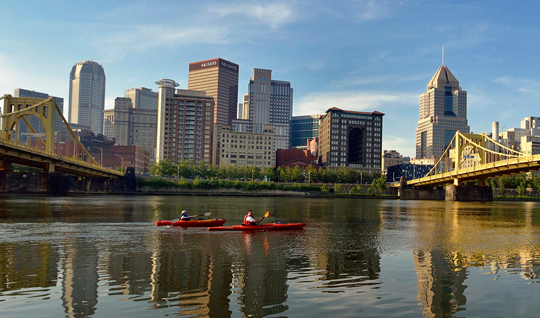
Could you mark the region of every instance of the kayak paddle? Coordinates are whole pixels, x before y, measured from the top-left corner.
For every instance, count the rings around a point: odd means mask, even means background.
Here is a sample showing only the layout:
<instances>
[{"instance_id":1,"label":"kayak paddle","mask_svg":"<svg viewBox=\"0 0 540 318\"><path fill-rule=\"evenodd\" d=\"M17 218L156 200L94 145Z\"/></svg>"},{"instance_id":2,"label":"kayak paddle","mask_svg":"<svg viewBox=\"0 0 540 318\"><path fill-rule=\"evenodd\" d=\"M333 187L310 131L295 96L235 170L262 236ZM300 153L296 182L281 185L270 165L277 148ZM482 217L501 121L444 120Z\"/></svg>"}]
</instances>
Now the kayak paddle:
<instances>
[{"instance_id":1,"label":"kayak paddle","mask_svg":"<svg viewBox=\"0 0 540 318\"><path fill-rule=\"evenodd\" d=\"M181 220L179 219L174 219L170 222L175 223ZM207 212L203 214L202 215L207 216L211 215L211 212ZM190 218L201 216L201 215L193 215L195 216L190 216Z\"/></svg>"},{"instance_id":2,"label":"kayak paddle","mask_svg":"<svg viewBox=\"0 0 540 318\"><path fill-rule=\"evenodd\" d=\"M263 217L262 219L261 217L261 221L260 219L256 224L258 224L264 220L264 218L265 218L269 216L269 211L267 211Z\"/></svg>"}]
</instances>

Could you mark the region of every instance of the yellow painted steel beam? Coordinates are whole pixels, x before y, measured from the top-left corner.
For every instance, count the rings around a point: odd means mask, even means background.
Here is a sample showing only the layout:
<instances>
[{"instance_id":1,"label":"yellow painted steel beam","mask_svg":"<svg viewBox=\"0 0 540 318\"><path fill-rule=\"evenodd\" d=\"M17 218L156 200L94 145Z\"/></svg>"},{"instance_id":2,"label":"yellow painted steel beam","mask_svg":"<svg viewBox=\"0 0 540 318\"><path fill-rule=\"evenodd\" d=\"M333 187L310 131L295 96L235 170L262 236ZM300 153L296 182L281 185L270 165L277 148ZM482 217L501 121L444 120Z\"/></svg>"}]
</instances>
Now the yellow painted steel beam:
<instances>
[{"instance_id":1,"label":"yellow painted steel beam","mask_svg":"<svg viewBox=\"0 0 540 318\"><path fill-rule=\"evenodd\" d=\"M0 139L0 159L13 162L42 168L44 164L48 164L51 163L60 168L59 170L67 169L77 176L77 172L83 172L95 176L119 177L124 175L123 173L112 169L105 168L101 166L88 163L84 161L70 158L65 158L54 153L32 147L26 146L10 141L4 139Z\"/></svg>"}]
</instances>

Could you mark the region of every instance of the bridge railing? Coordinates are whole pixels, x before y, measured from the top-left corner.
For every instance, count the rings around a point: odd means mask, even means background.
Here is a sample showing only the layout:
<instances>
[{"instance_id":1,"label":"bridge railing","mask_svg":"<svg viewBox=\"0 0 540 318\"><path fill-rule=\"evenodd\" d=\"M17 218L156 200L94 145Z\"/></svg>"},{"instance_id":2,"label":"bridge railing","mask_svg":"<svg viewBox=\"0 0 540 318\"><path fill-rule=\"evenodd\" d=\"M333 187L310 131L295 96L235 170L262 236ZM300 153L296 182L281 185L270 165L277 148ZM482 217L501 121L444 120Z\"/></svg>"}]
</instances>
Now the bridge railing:
<instances>
[{"instance_id":1,"label":"bridge railing","mask_svg":"<svg viewBox=\"0 0 540 318\"><path fill-rule=\"evenodd\" d=\"M111 169L103 167L99 165L93 164L80 159L59 155L59 154L35 147L30 146L9 140L0 138L0 144L4 145L8 145L19 149L23 149L33 153L38 153L51 158L62 161L71 163L93 169L98 170L117 175L123 175L121 172Z\"/></svg>"}]
</instances>

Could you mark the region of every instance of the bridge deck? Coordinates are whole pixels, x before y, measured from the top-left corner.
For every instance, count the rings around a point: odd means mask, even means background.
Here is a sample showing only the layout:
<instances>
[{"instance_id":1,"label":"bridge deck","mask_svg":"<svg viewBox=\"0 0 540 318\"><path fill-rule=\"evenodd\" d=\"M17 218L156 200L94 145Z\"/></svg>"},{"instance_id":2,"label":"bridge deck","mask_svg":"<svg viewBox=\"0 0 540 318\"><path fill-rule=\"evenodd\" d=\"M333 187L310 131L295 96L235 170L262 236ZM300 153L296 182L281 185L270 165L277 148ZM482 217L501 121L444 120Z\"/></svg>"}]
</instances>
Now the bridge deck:
<instances>
[{"instance_id":1,"label":"bridge deck","mask_svg":"<svg viewBox=\"0 0 540 318\"><path fill-rule=\"evenodd\" d=\"M53 164L55 172L59 172L81 176L96 177L114 177L125 176L122 172L86 162L80 159L65 157L52 152L18 143L5 139L0 138L0 160L4 161L11 162L38 168L46 169L47 165Z\"/></svg>"}]
</instances>

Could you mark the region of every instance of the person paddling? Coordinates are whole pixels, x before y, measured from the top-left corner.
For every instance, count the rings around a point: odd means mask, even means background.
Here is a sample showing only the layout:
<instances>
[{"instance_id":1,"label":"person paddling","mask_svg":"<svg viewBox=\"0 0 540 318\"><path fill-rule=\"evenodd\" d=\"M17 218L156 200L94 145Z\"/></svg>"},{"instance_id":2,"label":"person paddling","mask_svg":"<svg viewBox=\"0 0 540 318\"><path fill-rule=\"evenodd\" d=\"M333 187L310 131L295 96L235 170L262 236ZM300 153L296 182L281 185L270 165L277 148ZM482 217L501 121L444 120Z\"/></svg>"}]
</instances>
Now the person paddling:
<instances>
[{"instance_id":1,"label":"person paddling","mask_svg":"<svg viewBox=\"0 0 540 318\"><path fill-rule=\"evenodd\" d=\"M194 216L190 216L188 215L186 210L182 210L181 218L180 219L185 221L189 221L191 217L196 217Z\"/></svg>"},{"instance_id":2,"label":"person paddling","mask_svg":"<svg viewBox=\"0 0 540 318\"><path fill-rule=\"evenodd\" d=\"M263 219L259 220L256 220L254 219L252 210L248 210L248 212L246 216L245 214L243 225L258 225L258 221L259 222Z\"/></svg>"}]
</instances>

